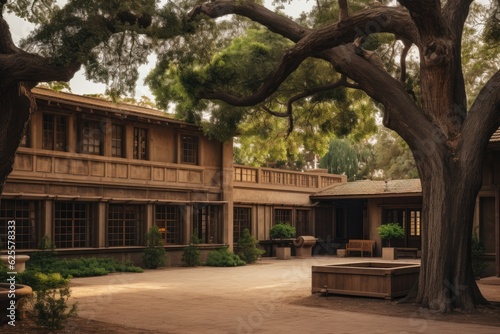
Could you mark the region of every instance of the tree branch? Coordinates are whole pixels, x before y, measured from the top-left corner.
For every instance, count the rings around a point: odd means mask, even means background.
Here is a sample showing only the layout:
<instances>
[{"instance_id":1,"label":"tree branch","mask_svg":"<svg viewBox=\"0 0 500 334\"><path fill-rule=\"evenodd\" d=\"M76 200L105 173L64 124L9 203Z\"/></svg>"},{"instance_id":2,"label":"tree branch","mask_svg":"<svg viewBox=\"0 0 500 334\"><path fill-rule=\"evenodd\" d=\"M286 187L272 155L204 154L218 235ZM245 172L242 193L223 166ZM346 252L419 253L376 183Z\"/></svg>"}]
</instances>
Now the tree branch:
<instances>
[{"instance_id":1,"label":"tree branch","mask_svg":"<svg viewBox=\"0 0 500 334\"><path fill-rule=\"evenodd\" d=\"M413 44L409 41L404 39L399 39L403 42L404 47L401 53L400 60L401 73L400 77L400 81L404 83L406 80L406 57L409 51Z\"/></svg>"},{"instance_id":2,"label":"tree branch","mask_svg":"<svg viewBox=\"0 0 500 334\"><path fill-rule=\"evenodd\" d=\"M244 106L249 106L257 104L263 101L277 90L279 86L292 72L296 70L307 57L319 57L324 51L345 43L352 42L355 38L376 32L393 32L410 40L419 42L412 25L408 13L400 8L380 6L360 11L342 21L322 27L308 33L295 29L283 31L283 25L290 26L291 20L271 12L263 7L253 3L228 1L220 0L198 6L188 15L192 20L198 15L203 13L212 17L234 13L246 16L255 21L262 23L274 31L281 31L282 35L298 42L293 48L284 54L275 72L271 74L261 87L253 95L246 97L238 97L230 94L218 92L202 92L200 98L221 100L231 105ZM366 26L365 30L358 28Z\"/></svg>"},{"instance_id":3,"label":"tree branch","mask_svg":"<svg viewBox=\"0 0 500 334\"><path fill-rule=\"evenodd\" d=\"M323 49L327 49L343 43L352 42L356 37L368 35L372 33L387 32L402 36L418 45L420 38L411 18L406 10L400 7L377 6L361 10L350 16L345 21L329 24L314 32L326 39L333 39ZM217 18L231 14L235 14L246 17L265 26L272 31L297 42L313 31L301 26L289 18L275 13L262 6L246 1L217 0L196 6L188 15L188 19L193 20L202 13L212 18Z\"/></svg>"},{"instance_id":4,"label":"tree branch","mask_svg":"<svg viewBox=\"0 0 500 334\"><path fill-rule=\"evenodd\" d=\"M500 70L484 85L472 105L462 125L462 134L460 139L460 143L463 147L462 152L475 152L479 154L485 150L481 149L486 146L493 133L500 127ZM479 157L468 157L463 161L469 161L466 159L474 159Z\"/></svg>"},{"instance_id":5,"label":"tree branch","mask_svg":"<svg viewBox=\"0 0 500 334\"><path fill-rule=\"evenodd\" d=\"M267 107L263 106L262 107L266 112L274 116L283 118L288 116L289 122L289 127L286 136L288 137L293 130L294 126L293 113L293 103L304 98L311 96L317 93L326 91L334 89L343 86L353 88L359 88L359 85L349 83L344 75L343 75L341 79L333 83L326 85L315 87L307 90L290 98L287 102L287 112L277 112L273 111Z\"/></svg>"},{"instance_id":6,"label":"tree branch","mask_svg":"<svg viewBox=\"0 0 500 334\"><path fill-rule=\"evenodd\" d=\"M348 17L348 7L347 0L338 0L339 8L339 21L341 21L346 18Z\"/></svg>"},{"instance_id":7,"label":"tree branch","mask_svg":"<svg viewBox=\"0 0 500 334\"><path fill-rule=\"evenodd\" d=\"M67 66L58 66L48 63L47 58L24 52L19 53L11 54L0 54L0 72L2 75L0 78L0 87L6 87L21 82L36 82L63 81L69 81L80 68L80 64L75 62Z\"/></svg>"},{"instance_id":8,"label":"tree branch","mask_svg":"<svg viewBox=\"0 0 500 334\"><path fill-rule=\"evenodd\" d=\"M441 0L422 0L418 1L408 0L398 0L398 2L406 8L407 8L415 24L418 29L422 39L424 40L428 37L434 38L435 37L442 37L448 35L448 31L449 29L443 18L441 8Z\"/></svg>"}]
</instances>

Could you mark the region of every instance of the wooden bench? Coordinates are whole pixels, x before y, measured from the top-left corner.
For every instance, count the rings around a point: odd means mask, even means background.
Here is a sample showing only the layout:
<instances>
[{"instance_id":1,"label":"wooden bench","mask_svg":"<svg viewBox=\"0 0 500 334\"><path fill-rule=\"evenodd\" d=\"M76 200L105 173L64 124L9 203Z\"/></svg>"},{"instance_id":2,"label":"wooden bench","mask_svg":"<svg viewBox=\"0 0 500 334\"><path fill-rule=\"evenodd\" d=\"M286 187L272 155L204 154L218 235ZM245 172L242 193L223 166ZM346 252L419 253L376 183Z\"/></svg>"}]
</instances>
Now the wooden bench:
<instances>
[{"instance_id":1,"label":"wooden bench","mask_svg":"<svg viewBox=\"0 0 500 334\"><path fill-rule=\"evenodd\" d=\"M418 254L418 248L396 248L396 258L404 257L408 257L409 256L415 258L417 258Z\"/></svg>"},{"instance_id":2,"label":"wooden bench","mask_svg":"<svg viewBox=\"0 0 500 334\"><path fill-rule=\"evenodd\" d=\"M375 241L373 240L359 240L351 239L346 245L346 254L348 257L350 252L355 251L360 252L361 256L363 257L364 252L366 252L370 253L370 256L373 257L373 253L375 245Z\"/></svg>"}]
</instances>

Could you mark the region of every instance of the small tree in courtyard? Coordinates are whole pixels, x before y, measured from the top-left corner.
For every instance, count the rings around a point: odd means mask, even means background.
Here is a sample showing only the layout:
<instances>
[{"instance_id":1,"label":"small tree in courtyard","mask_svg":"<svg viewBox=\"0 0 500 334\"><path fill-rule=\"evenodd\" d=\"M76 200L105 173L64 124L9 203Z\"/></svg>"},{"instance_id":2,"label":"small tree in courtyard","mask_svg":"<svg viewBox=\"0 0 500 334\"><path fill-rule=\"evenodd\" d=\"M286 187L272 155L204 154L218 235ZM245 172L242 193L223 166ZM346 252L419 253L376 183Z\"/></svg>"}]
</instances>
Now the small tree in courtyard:
<instances>
[{"instance_id":1,"label":"small tree in courtyard","mask_svg":"<svg viewBox=\"0 0 500 334\"><path fill-rule=\"evenodd\" d=\"M237 254L241 259L247 263L252 263L256 261L261 255L265 253L265 251L258 248L259 242L256 238L252 236L249 230L245 228L238 242L237 247Z\"/></svg>"}]
</instances>

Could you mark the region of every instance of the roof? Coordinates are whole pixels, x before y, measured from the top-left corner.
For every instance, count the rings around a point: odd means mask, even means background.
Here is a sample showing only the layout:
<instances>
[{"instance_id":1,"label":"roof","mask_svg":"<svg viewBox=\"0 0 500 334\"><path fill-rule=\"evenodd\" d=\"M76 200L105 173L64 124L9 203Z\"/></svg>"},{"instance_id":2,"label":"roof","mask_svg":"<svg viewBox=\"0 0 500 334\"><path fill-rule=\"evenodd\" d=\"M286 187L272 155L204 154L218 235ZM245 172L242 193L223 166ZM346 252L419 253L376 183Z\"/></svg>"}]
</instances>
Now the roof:
<instances>
[{"instance_id":1,"label":"roof","mask_svg":"<svg viewBox=\"0 0 500 334\"><path fill-rule=\"evenodd\" d=\"M44 88L35 87L32 90L36 98L48 100L78 107L92 108L100 110L123 114L133 115L143 117L155 118L169 121L171 123L187 124L187 123L174 119L169 114L164 111L156 109L138 106L130 104L113 102L93 97L83 96L65 92L59 92Z\"/></svg>"},{"instance_id":2,"label":"roof","mask_svg":"<svg viewBox=\"0 0 500 334\"><path fill-rule=\"evenodd\" d=\"M324 198L350 198L354 197L358 198L379 197L384 197L396 195L402 196L407 195L421 195L421 186L420 179L403 179L401 180L378 181L370 180L355 181L337 185L324 190L313 195L310 197L319 199Z\"/></svg>"}]
</instances>

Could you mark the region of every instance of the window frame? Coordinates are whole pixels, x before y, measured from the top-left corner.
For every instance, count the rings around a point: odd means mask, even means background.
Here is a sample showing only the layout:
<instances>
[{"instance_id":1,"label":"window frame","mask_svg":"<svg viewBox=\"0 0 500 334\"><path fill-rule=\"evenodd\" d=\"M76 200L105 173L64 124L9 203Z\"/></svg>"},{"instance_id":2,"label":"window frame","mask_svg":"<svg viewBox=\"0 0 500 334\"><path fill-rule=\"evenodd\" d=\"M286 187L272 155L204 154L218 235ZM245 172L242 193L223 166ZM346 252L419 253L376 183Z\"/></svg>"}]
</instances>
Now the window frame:
<instances>
[{"instance_id":1,"label":"window frame","mask_svg":"<svg viewBox=\"0 0 500 334\"><path fill-rule=\"evenodd\" d=\"M111 129L111 156L114 157L122 158L124 157L125 147L125 126L121 124L113 123L112 122ZM120 133L119 136L115 136L116 132L115 129L120 129ZM115 153L119 151L119 154ZM119 143L119 145L115 144Z\"/></svg>"},{"instance_id":2,"label":"window frame","mask_svg":"<svg viewBox=\"0 0 500 334\"><path fill-rule=\"evenodd\" d=\"M233 206L233 243L237 243L241 237L245 228L247 228L252 234L252 207L237 206ZM245 213L243 218L242 216L243 210Z\"/></svg>"},{"instance_id":3,"label":"window frame","mask_svg":"<svg viewBox=\"0 0 500 334\"><path fill-rule=\"evenodd\" d=\"M149 129L141 127L133 127L133 158L137 160L148 160L149 148L148 137L149 139Z\"/></svg>"},{"instance_id":4,"label":"window frame","mask_svg":"<svg viewBox=\"0 0 500 334\"><path fill-rule=\"evenodd\" d=\"M107 209L106 232L106 238L108 247L120 247L143 246L143 236L145 233L145 210L144 205L136 204L125 204L113 203L108 205ZM134 217L130 217L131 214L135 215ZM113 238L112 235L118 236ZM111 216L115 214L115 218ZM112 209L118 209L115 211Z\"/></svg>"},{"instance_id":5,"label":"window frame","mask_svg":"<svg viewBox=\"0 0 500 334\"><path fill-rule=\"evenodd\" d=\"M56 151L66 152L68 143L68 116L56 113L42 112L42 149ZM46 133L50 131L50 138L46 138ZM51 117L51 121L46 121L46 117ZM46 125L50 125L51 129L46 129ZM50 141L50 146L45 144ZM64 120L64 122L60 121Z\"/></svg>"},{"instance_id":6,"label":"window frame","mask_svg":"<svg viewBox=\"0 0 500 334\"><path fill-rule=\"evenodd\" d=\"M163 239L166 245L177 245L182 244L182 216L180 208L178 205L158 204L154 206L154 225L158 226Z\"/></svg>"},{"instance_id":7,"label":"window frame","mask_svg":"<svg viewBox=\"0 0 500 334\"><path fill-rule=\"evenodd\" d=\"M198 165L200 160L199 153L200 155L200 137L197 135L189 134L183 133L185 134L180 134L180 163L185 164ZM185 140L190 139L190 142Z\"/></svg>"},{"instance_id":8,"label":"window frame","mask_svg":"<svg viewBox=\"0 0 500 334\"><path fill-rule=\"evenodd\" d=\"M97 120L84 118L80 118L78 124L78 152L83 154L98 155L103 155L104 134L101 128L101 123Z\"/></svg>"},{"instance_id":9,"label":"window frame","mask_svg":"<svg viewBox=\"0 0 500 334\"><path fill-rule=\"evenodd\" d=\"M68 201L57 201L54 203L53 228L53 238L56 248L84 248L93 247L93 233L95 229L93 225L95 209L93 203L88 202ZM62 241L58 239L63 235L62 231L65 227L57 224L61 224L66 222L66 228L70 228L70 234L66 233L64 235L70 235L70 239ZM58 205L62 205L66 206L64 212L61 207L58 211ZM83 227L84 232L76 233L77 229ZM76 234L80 236L80 238L76 238ZM61 231L58 234L58 229Z\"/></svg>"}]
</instances>

